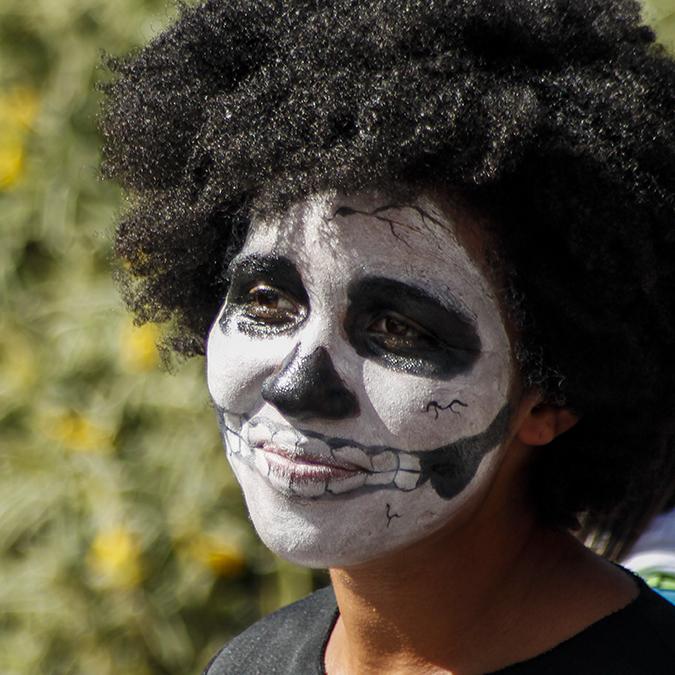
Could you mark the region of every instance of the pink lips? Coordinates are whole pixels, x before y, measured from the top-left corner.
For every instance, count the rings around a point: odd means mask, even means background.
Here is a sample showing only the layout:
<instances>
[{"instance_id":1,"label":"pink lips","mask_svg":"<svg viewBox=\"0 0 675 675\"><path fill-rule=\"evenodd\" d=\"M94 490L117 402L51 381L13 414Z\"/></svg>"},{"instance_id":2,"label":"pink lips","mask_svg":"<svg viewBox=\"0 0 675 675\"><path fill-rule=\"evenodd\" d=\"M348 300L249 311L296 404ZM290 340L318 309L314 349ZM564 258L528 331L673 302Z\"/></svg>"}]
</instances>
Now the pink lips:
<instances>
[{"instance_id":1,"label":"pink lips","mask_svg":"<svg viewBox=\"0 0 675 675\"><path fill-rule=\"evenodd\" d=\"M261 448L264 451L271 471L281 477L290 478L294 480L323 482L334 479L348 478L364 470L346 462L342 462L332 457L319 456L288 451L275 445L264 443Z\"/></svg>"}]
</instances>

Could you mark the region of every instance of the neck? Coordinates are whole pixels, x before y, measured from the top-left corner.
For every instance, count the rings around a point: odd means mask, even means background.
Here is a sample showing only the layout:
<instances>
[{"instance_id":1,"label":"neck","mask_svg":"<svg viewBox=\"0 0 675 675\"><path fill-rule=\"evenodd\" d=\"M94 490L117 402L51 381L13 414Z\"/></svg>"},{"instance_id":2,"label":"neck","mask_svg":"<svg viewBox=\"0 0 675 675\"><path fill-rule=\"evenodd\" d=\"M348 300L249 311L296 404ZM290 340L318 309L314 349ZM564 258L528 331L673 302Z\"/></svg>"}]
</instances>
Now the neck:
<instances>
[{"instance_id":1,"label":"neck","mask_svg":"<svg viewBox=\"0 0 675 675\"><path fill-rule=\"evenodd\" d=\"M527 510L517 504L506 510L502 501L501 510L473 514L468 522L450 531L443 531L394 555L356 567L331 570L331 576L341 614L328 645L326 663L329 675L383 673L450 673L460 675L489 672L533 656L557 644L600 617L627 603L636 590L615 577L607 567L577 543L570 535L541 528ZM586 607L583 594L588 592L588 583L598 584L602 597ZM621 598L605 583L608 571L616 583L624 583ZM572 618L557 619L562 606L571 610ZM539 620L545 628L538 631ZM570 577L578 581L570 585Z\"/></svg>"}]
</instances>

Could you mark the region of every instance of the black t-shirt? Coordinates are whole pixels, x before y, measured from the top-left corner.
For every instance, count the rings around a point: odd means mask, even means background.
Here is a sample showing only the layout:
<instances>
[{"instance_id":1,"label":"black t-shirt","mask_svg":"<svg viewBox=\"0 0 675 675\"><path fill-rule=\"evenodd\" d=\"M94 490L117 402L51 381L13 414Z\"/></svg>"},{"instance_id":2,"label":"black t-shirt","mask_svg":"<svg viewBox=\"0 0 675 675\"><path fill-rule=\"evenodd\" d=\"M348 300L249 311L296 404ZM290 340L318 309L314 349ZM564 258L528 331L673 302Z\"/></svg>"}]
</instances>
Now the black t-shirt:
<instances>
[{"instance_id":1,"label":"black t-shirt","mask_svg":"<svg viewBox=\"0 0 675 675\"><path fill-rule=\"evenodd\" d=\"M622 609L594 623L584 630L541 655L502 669L491 675L675 675L675 607L654 592L641 580L636 578L641 591L636 599ZM326 644L338 615L335 597L331 587L327 587L260 620L233 640L214 658L203 675L324 675L323 661Z\"/></svg>"}]
</instances>

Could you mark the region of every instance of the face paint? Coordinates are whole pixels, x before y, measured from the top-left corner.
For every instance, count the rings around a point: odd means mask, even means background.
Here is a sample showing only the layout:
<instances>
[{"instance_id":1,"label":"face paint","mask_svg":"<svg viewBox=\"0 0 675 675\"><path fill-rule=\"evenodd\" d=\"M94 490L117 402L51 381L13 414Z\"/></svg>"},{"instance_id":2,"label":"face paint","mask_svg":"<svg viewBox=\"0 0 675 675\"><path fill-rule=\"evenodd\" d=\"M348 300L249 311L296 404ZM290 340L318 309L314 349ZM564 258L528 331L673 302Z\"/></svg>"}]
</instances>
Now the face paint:
<instances>
[{"instance_id":1,"label":"face paint","mask_svg":"<svg viewBox=\"0 0 675 675\"><path fill-rule=\"evenodd\" d=\"M457 518L486 492L501 461L508 422L512 365L509 341L492 286L460 241L451 217L427 196L408 204L391 204L376 193L350 198L326 192L292 208L282 219L254 222L242 251L230 267L231 284L224 306L210 333L207 352L208 385L217 410L229 460L241 484L254 525L264 542L275 552L300 564L319 567L349 566L377 558L420 539Z\"/></svg>"}]
</instances>

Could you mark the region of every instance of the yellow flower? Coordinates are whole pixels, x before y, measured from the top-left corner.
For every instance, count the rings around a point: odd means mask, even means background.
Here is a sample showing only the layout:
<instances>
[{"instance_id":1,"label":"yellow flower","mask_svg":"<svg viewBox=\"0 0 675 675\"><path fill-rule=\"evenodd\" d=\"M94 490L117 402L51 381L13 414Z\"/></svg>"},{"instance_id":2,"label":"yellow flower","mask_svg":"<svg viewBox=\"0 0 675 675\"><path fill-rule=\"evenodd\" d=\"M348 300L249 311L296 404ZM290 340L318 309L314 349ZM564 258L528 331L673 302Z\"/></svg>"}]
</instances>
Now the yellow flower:
<instances>
[{"instance_id":1,"label":"yellow flower","mask_svg":"<svg viewBox=\"0 0 675 675\"><path fill-rule=\"evenodd\" d=\"M159 355L156 345L160 335L158 324L148 323L140 327L129 323L123 328L120 341L120 357L123 367L133 372L142 372L151 370L159 364Z\"/></svg>"},{"instance_id":2,"label":"yellow flower","mask_svg":"<svg viewBox=\"0 0 675 675\"><path fill-rule=\"evenodd\" d=\"M24 173L25 159L25 139L37 114L38 108L38 100L34 91L24 88L14 88L4 95L0 95L0 190L9 189L19 182Z\"/></svg>"},{"instance_id":3,"label":"yellow flower","mask_svg":"<svg viewBox=\"0 0 675 675\"><path fill-rule=\"evenodd\" d=\"M136 587L142 579L142 573L140 557L140 547L135 536L126 529L120 526L99 532L92 543L87 558L87 563L99 584L109 588L122 589L128 589Z\"/></svg>"},{"instance_id":4,"label":"yellow flower","mask_svg":"<svg viewBox=\"0 0 675 675\"><path fill-rule=\"evenodd\" d=\"M35 91L27 87L14 87L3 95L0 95L0 121L4 129L10 128L22 128L25 130L29 129L33 123L37 115L39 104L38 98Z\"/></svg>"},{"instance_id":5,"label":"yellow flower","mask_svg":"<svg viewBox=\"0 0 675 675\"><path fill-rule=\"evenodd\" d=\"M240 547L232 541L212 535L199 534L187 545L187 551L190 556L209 569L214 575L225 578L237 576L245 569L246 561L244 553Z\"/></svg>"},{"instance_id":6,"label":"yellow flower","mask_svg":"<svg viewBox=\"0 0 675 675\"><path fill-rule=\"evenodd\" d=\"M86 417L74 410L69 410L48 418L44 423L45 434L50 438L73 450L84 452L109 452L112 448L113 436L109 431L97 425Z\"/></svg>"},{"instance_id":7,"label":"yellow flower","mask_svg":"<svg viewBox=\"0 0 675 675\"><path fill-rule=\"evenodd\" d=\"M25 159L25 153L22 139L16 137L12 138L0 138L0 190L4 190L13 186L19 182L23 174Z\"/></svg>"}]
</instances>

